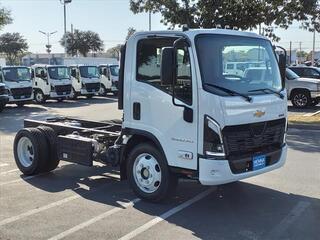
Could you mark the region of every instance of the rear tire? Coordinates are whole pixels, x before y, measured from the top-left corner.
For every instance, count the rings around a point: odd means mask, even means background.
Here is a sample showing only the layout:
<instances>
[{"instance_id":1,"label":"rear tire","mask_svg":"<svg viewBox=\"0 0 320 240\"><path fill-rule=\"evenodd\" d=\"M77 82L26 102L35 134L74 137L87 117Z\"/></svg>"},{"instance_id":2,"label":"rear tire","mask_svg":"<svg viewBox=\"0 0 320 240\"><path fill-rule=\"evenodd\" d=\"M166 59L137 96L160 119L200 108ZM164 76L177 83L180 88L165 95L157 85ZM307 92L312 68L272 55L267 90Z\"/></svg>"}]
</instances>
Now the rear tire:
<instances>
[{"instance_id":1,"label":"rear tire","mask_svg":"<svg viewBox=\"0 0 320 240\"><path fill-rule=\"evenodd\" d=\"M312 102L311 100L310 106L314 107L318 105L320 102L320 100L318 99L312 99Z\"/></svg>"},{"instance_id":2,"label":"rear tire","mask_svg":"<svg viewBox=\"0 0 320 240\"><path fill-rule=\"evenodd\" d=\"M311 102L312 98L311 100L310 93L308 91L304 91L303 90L299 91L296 91L292 94L291 101L294 106L298 108L304 108L310 106Z\"/></svg>"},{"instance_id":3,"label":"rear tire","mask_svg":"<svg viewBox=\"0 0 320 240\"><path fill-rule=\"evenodd\" d=\"M137 196L148 201L157 202L165 200L168 196L172 194L176 188L178 181L177 176L171 173L165 157L159 150L152 145L148 143L142 143L133 148L133 150L129 153L127 161L127 173L129 182L133 190Z\"/></svg>"},{"instance_id":4,"label":"rear tire","mask_svg":"<svg viewBox=\"0 0 320 240\"><path fill-rule=\"evenodd\" d=\"M60 161L58 157L57 148L57 135L53 129L49 127L45 126L40 126L36 129L38 129L45 135L48 145L49 150L48 153L49 153L48 160L44 169L44 171L49 172L55 169L56 169L59 164Z\"/></svg>"},{"instance_id":5,"label":"rear tire","mask_svg":"<svg viewBox=\"0 0 320 240\"><path fill-rule=\"evenodd\" d=\"M25 128L20 130L15 137L14 142L14 153L15 161L18 167L23 174L28 175L34 175L42 172L45 170L46 162L48 158L48 150L49 150L47 141L45 136L39 129L33 128Z\"/></svg>"}]
</instances>

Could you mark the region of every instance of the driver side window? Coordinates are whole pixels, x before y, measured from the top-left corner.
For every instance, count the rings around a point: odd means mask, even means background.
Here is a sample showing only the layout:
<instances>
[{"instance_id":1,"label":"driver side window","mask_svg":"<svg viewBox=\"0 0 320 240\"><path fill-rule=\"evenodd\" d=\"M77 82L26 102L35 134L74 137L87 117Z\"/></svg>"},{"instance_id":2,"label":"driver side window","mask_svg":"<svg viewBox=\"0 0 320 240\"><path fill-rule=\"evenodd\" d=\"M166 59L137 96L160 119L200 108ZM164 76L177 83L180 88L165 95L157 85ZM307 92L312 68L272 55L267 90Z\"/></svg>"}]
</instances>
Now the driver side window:
<instances>
[{"instance_id":1,"label":"driver side window","mask_svg":"<svg viewBox=\"0 0 320 240\"><path fill-rule=\"evenodd\" d=\"M173 38L155 38L153 39L143 39L138 42L137 53L137 58L136 77L137 81L143 82L151 85L171 95L173 94L173 90L171 85L163 85L160 80L161 55L163 47L173 46L173 42L177 39ZM175 85L175 97L180 100L189 105L192 105L192 84L191 69L189 53L187 48L180 48L177 52L177 81Z\"/></svg>"}]
</instances>

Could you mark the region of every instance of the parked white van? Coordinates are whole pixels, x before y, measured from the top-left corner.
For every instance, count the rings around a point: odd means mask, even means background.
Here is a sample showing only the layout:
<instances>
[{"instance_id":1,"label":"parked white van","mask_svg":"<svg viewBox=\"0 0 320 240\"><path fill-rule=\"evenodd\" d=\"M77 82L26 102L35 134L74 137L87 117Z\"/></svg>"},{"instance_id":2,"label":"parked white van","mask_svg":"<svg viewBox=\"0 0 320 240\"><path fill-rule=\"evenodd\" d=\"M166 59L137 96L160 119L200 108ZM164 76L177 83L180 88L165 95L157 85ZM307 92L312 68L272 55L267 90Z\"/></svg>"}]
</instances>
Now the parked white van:
<instances>
[{"instance_id":1,"label":"parked white van","mask_svg":"<svg viewBox=\"0 0 320 240\"><path fill-rule=\"evenodd\" d=\"M9 66L5 67L1 68L0 78L0 82L3 82L6 86L9 91L9 103L14 103L18 106L21 107L25 104L32 101L33 99L33 89L30 68L22 66Z\"/></svg>"},{"instance_id":2,"label":"parked white van","mask_svg":"<svg viewBox=\"0 0 320 240\"><path fill-rule=\"evenodd\" d=\"M72 88L69 68L65 66L45 65L34 65L32 67L32 71L34 94L34 98L37 103L44 103L48 99L56 99L59 101L61 101L69 97L70 97L71 89Z\"/></svg>"},{"instance_id":3,"label":"parked white van","mask_svg":"<svg viewBox=\"0 0 320 240\"><path fill-rule=\"evenodd\" d=\"M100 95L105 95L109 92L111 92L115 95L119 94L118 93L118 89L119 69L119 65L115 64L106 64L102 65L99 65L99 70L101 77L101 84Z\"/></svg>"},{"instance_id":4,"label":"parked white van","mask_svg":"<svg viewBox=\"0 0 320 240\"><path fill-rule=\"evenodd\" d=\"M91 98L95 95L98 95L100 88L100 83L101 81L98 67L93 65L73 65L68 67L71 69L72 89L70 98L74 99L78 97L76 96L82 95L88 97L86 98Z\"/></svg>"}]
</instances>

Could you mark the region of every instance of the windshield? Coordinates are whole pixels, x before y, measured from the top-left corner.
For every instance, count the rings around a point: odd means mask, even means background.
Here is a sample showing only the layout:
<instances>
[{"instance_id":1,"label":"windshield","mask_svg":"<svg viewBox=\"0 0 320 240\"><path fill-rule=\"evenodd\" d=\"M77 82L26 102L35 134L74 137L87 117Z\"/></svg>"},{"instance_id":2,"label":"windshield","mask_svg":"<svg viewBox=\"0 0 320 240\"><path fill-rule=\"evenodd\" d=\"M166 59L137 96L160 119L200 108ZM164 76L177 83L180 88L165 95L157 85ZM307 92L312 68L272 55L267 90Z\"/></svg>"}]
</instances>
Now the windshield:
<instances>
[{"instance_id":1,"label":"windshield","mask_svg":"<svg viewBox=\"0 0 320 240\"><path fill-rule=\"evenodd\" d=\"M48 69L49 75L51 79L55 80L70 79L70 72L69 68L65 67L49 67Z\"/></svg>"},{"instance_id":2,"label":"windshield","mask_svg":"<svg viewBox=\"0 0 320 240\"><path fill-rule=\"evenodd\" d=\"M80 74L81 76L85 78L99 78L99 71L98 67L94 66L81 66L80 68L79 66Z\"/></svg>"},{"instance_id":3,"label":"windshield","mask_svg":"<svg viewBox=\"0 0 320 240\"><path fill-rule=\"evenodd\" d=\"M115 65L114 66L110 66L110 71L112 76L119 76L119 66Z\"/></svg>"},{"instance_id":4,"label":"windshield","mask_svg":"<svg viewBox=\"0 0 320 240\"><path fill-rule=\"evenodd\" d=\"M196 39L196 45L202 80L205 90L212 92L219 95L227 95L217 88L211 87L214 85L220 87L229 89L244 94L265 94L261 91L254 91L267 88L279 92L282 88L282 83L277 61L271 44L269 41L262 39L238 36L201 34Z\"/></svg>"},{"instance_id":5,"label":"windshield","mask_svg":"<svg viewBox=\"0 0 320 240\"><path fill-rule=\"evenodd\" d=\"M16 82L25 81L31 81L31 76L30 71L28 68L24 67L20 67L18 68L2 68L2 70L4 77L5 81L12 81Z\"/></svg>"},{"instance_id":6,"label":"windshield","mask_svg":"<svg viewBox=\"0 0 320 240\"><path fill-rule=\"evenodd\" d=\"M292 70L287 68L286 71L286 78L290 80L293 80L299 78L299 76L294 72Z\"/></svg>"}]
</instances>

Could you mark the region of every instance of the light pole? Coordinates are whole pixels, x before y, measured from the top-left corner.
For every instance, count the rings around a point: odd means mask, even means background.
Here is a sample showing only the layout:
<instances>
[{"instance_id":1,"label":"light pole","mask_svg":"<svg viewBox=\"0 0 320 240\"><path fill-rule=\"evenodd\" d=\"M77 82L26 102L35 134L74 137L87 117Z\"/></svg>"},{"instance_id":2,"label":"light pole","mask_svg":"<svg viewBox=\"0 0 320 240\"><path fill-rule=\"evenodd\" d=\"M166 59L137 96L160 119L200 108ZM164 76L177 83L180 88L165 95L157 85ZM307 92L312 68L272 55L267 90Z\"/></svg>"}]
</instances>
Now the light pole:
<instances>
[{"instance_id":1,"label":"light pole","mask_svg":"<svg viewBox=\"0 0 320 240\"><path fill-rule=\"evenodd\" d=\"M46 44L47 51L49 55L49 63L50 65L50 60L51 60L50 56L51 50L52 45L50 45L50 36L56 33L57 33L57 31L51 32L47 32L47 33L43 31L39 30L40 33L44 34L47 38L47 46Z\"/></svg>"},{"instance_id":2,"label":"light pole","mask_svg":"<svg viewBox=\"0 0 320 240\"><path fill-rule=\"evenodd\" d=\"M66 9L66 5L72 2L72 0L60 0L61 4L63 4L64 10L64 41L65 53L66 56L67 52L67 39L66 35L67 31L67 18Z\"/></svg>"}]
</instances>

